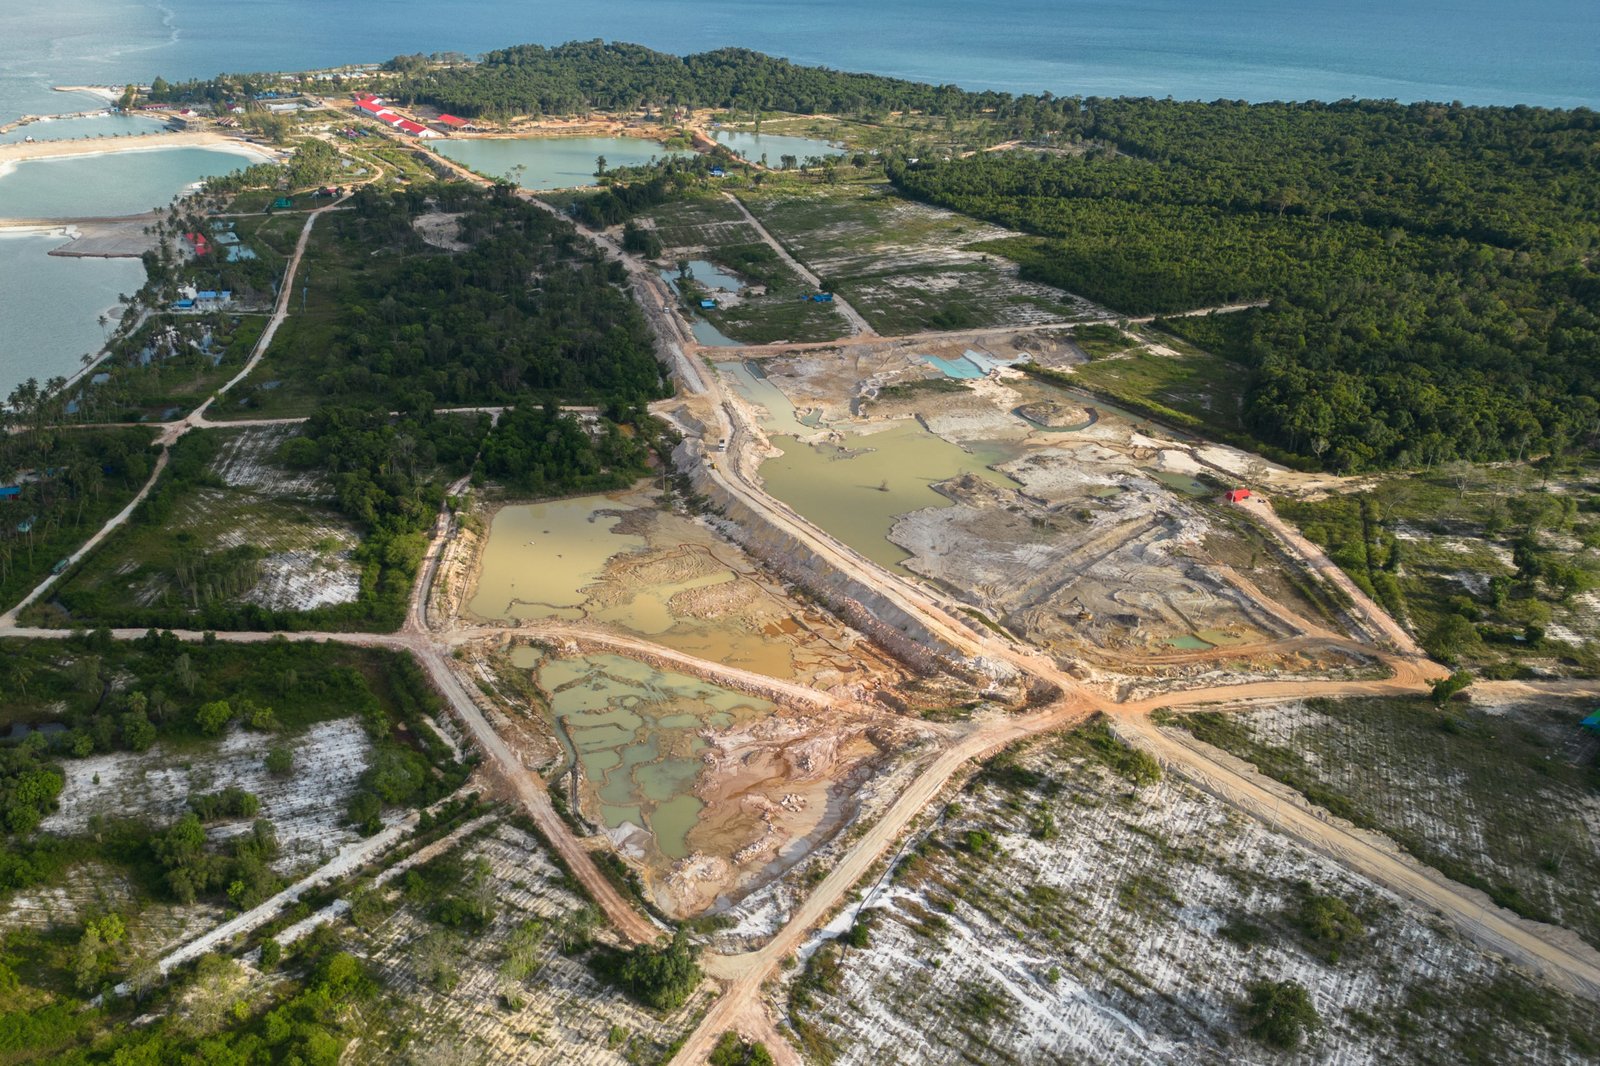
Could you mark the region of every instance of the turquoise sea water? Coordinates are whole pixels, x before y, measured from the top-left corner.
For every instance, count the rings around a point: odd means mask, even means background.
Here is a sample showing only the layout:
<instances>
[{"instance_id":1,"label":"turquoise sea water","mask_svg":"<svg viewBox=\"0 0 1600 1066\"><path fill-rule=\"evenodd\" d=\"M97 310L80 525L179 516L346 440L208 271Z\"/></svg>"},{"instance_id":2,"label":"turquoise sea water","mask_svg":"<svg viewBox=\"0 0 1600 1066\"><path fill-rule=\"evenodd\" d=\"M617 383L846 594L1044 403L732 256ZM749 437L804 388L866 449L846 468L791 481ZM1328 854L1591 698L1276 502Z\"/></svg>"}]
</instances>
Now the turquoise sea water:
<instances>
[{"instance_id":1,"label":"turquoise sea water","mask_svg":"<svg viewBox=\"0 0 1600 1066\"><path fill-rule=\"evenodd\" d=\"M115 303L117 293L132 293L144 283L143 265L134 259L107 260L49 257L46 252L65 243L65 236L0 230L0 399L23 379L73 375L81 366L80 355L98 350L105 337L96 318ZM34 219L132 214L150 210L200 179L246 166L257 157L230 152L193 148L170 148L102 155L87 155L0 165L0 217Z\"/></svg>"},{"instance_id":2,"label":"turquoise sea water","mask_svg":"<svg viewBox=\"0 0 1600 1066\"><path fill-rule=\"evenodd\" d=\"M116 306L118 293L132 293L144 283L144 269L136 259L76 259L47 256L48 251L66 242L63 235L0 233L0 400L18 383L29 377L69 376L81 368L80 355L98 351L106 339L97 317Z\"/></svg>"},{"instance_id":3,"label":"turquoise sea water","mask_svg":"<svg viewBox=\"0 0 1600 1066\"><path fill-rule=\"evenodd\" d=\"M113 216L142 213L166 205L173 196L208 177L226 173L263 160L266 156L195 147L154 148L144 150L0 163L0 218L41 218Z\"/></svg>"},{"instance_id":4,"label":"turquoise sea water","mask_svg":"<svg viewBox=\"0 0 1600 1066\"><path fill-rule=\"evenodd\" d=\"M817 0L801 5L777 0L595 0L578 6L552 0L389 0L381 5L300 0L259 0L250 4L189 0L55 0L47 5L13 1L0 6L0 114L72 110L48 86L211 75L220 70L295 69L450 49L473 54L512 43L604 38L635 41L675 53L739 45L833 67L1014 91L1248 99L1374 97L1559 106L1600 104L1600 5L1592 0L1314 0L951 0Z\"/></svg>"}]
</instances>

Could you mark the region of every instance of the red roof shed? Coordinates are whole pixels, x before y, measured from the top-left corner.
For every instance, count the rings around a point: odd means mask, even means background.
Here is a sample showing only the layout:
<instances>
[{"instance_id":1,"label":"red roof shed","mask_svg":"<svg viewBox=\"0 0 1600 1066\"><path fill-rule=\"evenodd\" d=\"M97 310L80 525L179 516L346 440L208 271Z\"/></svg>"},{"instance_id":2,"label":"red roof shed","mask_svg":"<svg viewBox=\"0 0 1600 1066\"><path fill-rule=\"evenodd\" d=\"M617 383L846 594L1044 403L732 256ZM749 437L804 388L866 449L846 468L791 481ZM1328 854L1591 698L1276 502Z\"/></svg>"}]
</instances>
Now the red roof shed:
<instances>
[{"instance_id":1,"label":"red roof shed","mask_svg":"<svg viewBox=\"0 0 1600 1066\"><path fill-rule=\"evenodd\" d=\"M1251 498L1252 494L1250 490L1243 488L1236 488L1229 491L1226 495L1229 502L1239 503Z\"/></svg>"},{"instance_id":2,"label":"red roof shed","mask_svg":"<svg viewBox=\"0 0 1600 1066\"><path fill-rule=\"evenodd\" d=\"M442 114L438 116L437 121L448 126L455 128L462 128L470 124L468 120L448 114Z\"/></svg>"}]
</instances>

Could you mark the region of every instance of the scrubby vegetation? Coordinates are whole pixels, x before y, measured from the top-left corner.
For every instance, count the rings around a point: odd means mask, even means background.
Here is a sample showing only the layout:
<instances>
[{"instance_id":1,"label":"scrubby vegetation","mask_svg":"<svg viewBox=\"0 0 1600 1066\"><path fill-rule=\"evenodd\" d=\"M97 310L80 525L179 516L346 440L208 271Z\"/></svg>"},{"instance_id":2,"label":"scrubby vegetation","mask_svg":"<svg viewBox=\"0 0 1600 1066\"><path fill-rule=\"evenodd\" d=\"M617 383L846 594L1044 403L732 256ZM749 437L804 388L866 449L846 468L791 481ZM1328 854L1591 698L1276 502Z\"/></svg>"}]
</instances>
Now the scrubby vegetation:
<instances>
[{"instance_id":1,"label":"scrubby vegetation","mask_svg":"<svg viewBox=\"0 0 1600 1066\"><path fill-rule=\"evenodd\" d=\"M203 746L233 724L258 731L291 734L317 722L356 715L375 746L359 795L372 796L377 805L416 806L435 800L457 787L466 772L422 719L437 711L437 698L410 657L383 651L277 641L247 647L211 642L192 644L153 631L138 642L118 642L99 632L58 642L8 642L4 648L5 709L0 725L45 723L54 731L30 731L20 744L0 749L0 815L7 845L0 855L0 892L51 882L91 854L124 866L155 896L188 900L213 893L241 906L269 895L274 883L265 863L274 853L271 828L264 824L218 848L207 843L203 821L254 817L254 797L237 789L191 796L189 813L168 827L110 821L96 830L97 842L37 831L40 820L53 809L64 783L62 761L116 750L141 751L158 742L179 746Z\"/></svg>"},{"instance_id":2,"label":"scrubby vegetation","mask_svg":"<svg viewBox=\"0 0 1600 1066\"><path fill-rule=\"evenodd\" d=\"M1418 859L1458 881L1486 892L1498 904L1532 919L1563 924L1591 942L1600 941L1600 911L1593 902L1600 879L1593 834L1575 814L1600 790L1600 746L1586 740L1576 723L1583 714L1572 707L1524 708L1497 714L1469 709L1439 710L1419 699L1318 701L1248 716L1203 712L1175 716L1171 721L1205 741L1246 759L1332 813L1390 837ZM1330 904L1317 903L1300 912L1298 921L1324 949L1341 950L1359 928Z\"/></svg>"},{"instance_id":3,"label":"scrubby vegetation","mask_svg":"<svg viewBox=\"0 0 1600 1066\"><path fill-rule=\"evenodd\" d=\"M154 434L137 428L60 431L50 427L45 398L31 381L12 392L10 415L31 426L26 432L0 433L0 486L17 486L20 494L2 504L7 521L0 522L0 604L8 608L39 582L62 559L127 503L148 477L154 459L148 449Z\"/></svg>"},{"instance_id":4,"label":"scrubby vegetation","mask_svg":"<svg viewBox=\"0 0 1600 1066\"><path fill-rule=\"evenodd\" d=\"M1595 623L1589 602L1600 581L1600 523L1593 518L1597 503L1586 462L1549 460L1530 467L1471 467L1460 463L1387 480L1368 493L1312 501L1278 500L1274 505L1399 620L1408 624L1433 657L1491 679L1525 676L1530 670L1592 676L1600 667L1591 647Z\"/></svg>"}]
</instances>

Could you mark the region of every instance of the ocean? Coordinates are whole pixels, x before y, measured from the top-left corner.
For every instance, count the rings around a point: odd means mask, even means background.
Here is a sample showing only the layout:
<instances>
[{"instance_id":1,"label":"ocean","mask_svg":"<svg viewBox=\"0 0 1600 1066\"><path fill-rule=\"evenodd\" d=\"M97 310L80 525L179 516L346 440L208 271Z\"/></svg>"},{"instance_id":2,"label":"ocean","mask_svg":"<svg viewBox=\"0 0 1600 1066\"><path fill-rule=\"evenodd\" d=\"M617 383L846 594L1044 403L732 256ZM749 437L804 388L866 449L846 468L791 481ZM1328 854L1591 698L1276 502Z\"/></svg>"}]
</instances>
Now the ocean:
<instances>
[{"instance_id":1,"label":"ocean","mask_svg":"<svg viewBox=\"0 0 1600 1066\"><path fill-rule=\"evenodd\" d=\"M1600 106L1600 4L1586 0L1214 0L873 0L811 0L593 0L580 6L554 0L389 0L381 3L315 0L54 0L46 6L12 1L0 7L0 116L68 109L49 85L207 76L222 71L294 69L384 59L400 53L455 50L471 54L514 43L603 38L627 40L678 53L737 45L813 63L970 87L1071 94L1253 100L1362 97L1564 106Z\"/></svg>"}]
</instances>

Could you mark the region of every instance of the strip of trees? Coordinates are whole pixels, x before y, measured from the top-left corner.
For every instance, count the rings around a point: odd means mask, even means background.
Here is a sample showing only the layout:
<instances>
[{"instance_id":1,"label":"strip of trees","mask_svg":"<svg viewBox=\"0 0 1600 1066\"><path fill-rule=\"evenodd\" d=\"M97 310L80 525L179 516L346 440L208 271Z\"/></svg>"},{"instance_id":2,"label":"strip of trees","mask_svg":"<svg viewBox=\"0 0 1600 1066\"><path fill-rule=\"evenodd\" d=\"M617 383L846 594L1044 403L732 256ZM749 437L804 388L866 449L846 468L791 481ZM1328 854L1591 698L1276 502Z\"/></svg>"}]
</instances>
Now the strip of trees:
<instances>
[{"instance_id":1,"label":"strip of trees","mask_svg":"<svg viewBox=\"0 0 1600 1066\"><path fill-rule=\"evenodd\" d=\"M1518 459L1592 442L1600 431L1600 279L1592 255L1600 240L1600 116L1593 112L1345 101L1337 104L1262 104L1089 101L1085 151L1074 154L1019 151L913 164L892 159L888 173L902 192L1037 235L998 244L1032 276L1131 314L1173 312L1243 300L1268 299L1271 306L1236 320L1172 319L1167 327L1246 364L1251 375L1245 422L1264 440L1339 470L1471 460Z\"/></svg>"}]
</instances>

